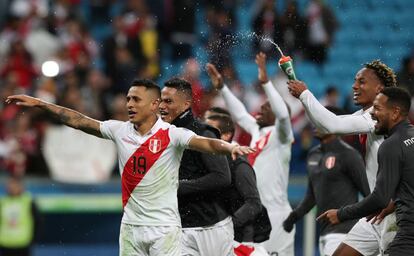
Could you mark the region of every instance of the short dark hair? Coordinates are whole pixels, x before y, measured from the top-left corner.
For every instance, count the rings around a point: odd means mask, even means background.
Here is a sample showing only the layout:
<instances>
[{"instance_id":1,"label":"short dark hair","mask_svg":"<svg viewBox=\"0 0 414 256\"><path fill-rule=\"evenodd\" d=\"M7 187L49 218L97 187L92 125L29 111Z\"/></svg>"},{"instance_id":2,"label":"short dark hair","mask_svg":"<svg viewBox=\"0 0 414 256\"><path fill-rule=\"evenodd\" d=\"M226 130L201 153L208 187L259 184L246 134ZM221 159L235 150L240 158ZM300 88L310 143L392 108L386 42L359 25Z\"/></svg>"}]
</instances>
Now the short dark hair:
<instances>
[{"instance_id":1,"label":"short dark hair","mask_svg":"<svg viewBox=\"0 0 414 256\"><path fill-rule=\"evenodd\" d=\"M384 87L393 87L397 86L397 83L396 76L392 68L389 67L385 64L379 60L374 60L369 63L364 64L365 67L374 71L376 75L382 83Z\"/></svg>"},{"instance_id":2,"label":"short dark hair","mask_svg":"<svg viewBox=\"0 0 414 256\"><path fill-rule=\"evenodd\" d=\"M211 115L217 115L215 114L221 115L231 116L230 112L227 110L223 108L219 107L212 107L207 110L208 111L209 111L213 113L215 113Z\"/></svg>"},{"instance_id":3,"label":"short dark hair","mask_svg":"<svg viewBox=\"0 0 414 256\"><path fill-rule=\"evenodd\" d=\"M385 88L380 92L384 95L388 97L387 101L387 105L390 106L396 106L400 107L402 115L407 116L409 112L411 105L411 96L409 92L406 89L397 87L387 87L389 88Z\"/></svg>"},{"instance_id":4,"label":"short dark hair","mask_svg":"<svg viewBox=\"0 0 414 256\"><path fill-rule=\"evenodd\" d=\"M178 91L184 94L188 99L192 99L192 89L191 84L187 81L183 79L177 77L173 77L164 83L164 86L172 88L174 88Z\"/></svg>"},{"instance_id":5,"label":"short dark hair","mask_svg":"<svg viewBox=\"0 0 414 256\"><path fill-rule=\"evenodd\" d=\"M131 87L136 86L142 86L149 90L156 92L158 98L160 98L161 94L161 90L159 86L153 81L149 79L136 79L132 81L131 86Z\"/></svg>"},{"instance_id":6,"label":"short dark hair","mask_svg":"<svg viewBox=\"0 0 414 256\"><path fill-rule=\"evenodd\" d=\"M234 123L230 116L226 115L215 114L208 117L207 119L214 121L218 121L219 125L219 127L217 127L220 131L221 134L225 133L229 133L234 134L235 130Z\"/></svg>"}]
</instances>

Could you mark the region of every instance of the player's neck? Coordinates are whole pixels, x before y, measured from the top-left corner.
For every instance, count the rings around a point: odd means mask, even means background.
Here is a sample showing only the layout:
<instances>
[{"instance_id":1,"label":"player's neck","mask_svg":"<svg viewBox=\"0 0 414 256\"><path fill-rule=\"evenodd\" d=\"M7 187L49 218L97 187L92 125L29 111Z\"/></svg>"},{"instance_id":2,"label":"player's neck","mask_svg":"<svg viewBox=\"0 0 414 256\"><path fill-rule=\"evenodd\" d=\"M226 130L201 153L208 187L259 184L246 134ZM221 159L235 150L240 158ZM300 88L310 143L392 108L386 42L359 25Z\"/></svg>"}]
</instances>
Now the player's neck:
<instances>
[{"instance_id":1,"label":"player's neck","mask_svg":"<svg viewBox=\"0 0 414 256\"><path fill-rule=\"evenodd\" d=\"M362 106L363 111L365 111L371 107L372 107L373 103L369 104L368 104L364 106Z\"/></svg>"},{"instance_id":2,"label":"player's neck","mask_svg":"<svg viewBox=\"0 0 414 256\"><path fill-rule=\"evenodd\" d=\"M141 135L143 135L149 132L153 126L154 126L158 119L156 115L153 115L141 123L135 123L134 125L134 129Z\"/></svg>"}]
</instances>

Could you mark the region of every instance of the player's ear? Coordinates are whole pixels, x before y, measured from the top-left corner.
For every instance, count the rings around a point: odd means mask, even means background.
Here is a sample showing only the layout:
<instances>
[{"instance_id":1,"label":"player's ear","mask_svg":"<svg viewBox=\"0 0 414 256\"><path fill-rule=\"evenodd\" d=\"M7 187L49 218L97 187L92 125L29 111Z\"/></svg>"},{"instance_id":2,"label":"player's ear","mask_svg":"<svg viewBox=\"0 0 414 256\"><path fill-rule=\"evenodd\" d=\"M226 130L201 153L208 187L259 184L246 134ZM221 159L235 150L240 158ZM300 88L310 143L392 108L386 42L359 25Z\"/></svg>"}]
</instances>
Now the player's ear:
<instances>
[{"instance_id":1,"label":"player's ear","mask_svg":"<svg viewBox=\"0 0 414 256\"><path fill-rule=\"evenodd\" d=\"M384 86L380 84L377 84L376 90L376 94L377 94L381 93L384 88Z\"/></svg>"}]
</instances>

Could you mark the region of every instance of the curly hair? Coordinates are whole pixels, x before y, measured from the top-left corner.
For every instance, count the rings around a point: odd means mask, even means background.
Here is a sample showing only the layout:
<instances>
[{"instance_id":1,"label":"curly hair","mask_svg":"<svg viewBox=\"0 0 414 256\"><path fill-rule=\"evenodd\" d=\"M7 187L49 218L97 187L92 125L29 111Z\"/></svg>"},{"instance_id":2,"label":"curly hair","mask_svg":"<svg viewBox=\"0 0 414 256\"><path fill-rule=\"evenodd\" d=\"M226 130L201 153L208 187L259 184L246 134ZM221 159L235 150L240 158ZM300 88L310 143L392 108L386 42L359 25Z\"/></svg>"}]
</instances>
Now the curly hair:
<instances>
[{"instance_id":1,"label":"curly hair","mask_svg":"<svg viewBox=\"0 0 414 256\"><path fill-rule=\"evenodd\" d=\"M396 76L393 70L385 64L379 60L374 60L369 63L365 63L364 67L370 69L374 71L376 75L385 87L392 87L397 86Z\"/></svg>"}]
</instances>

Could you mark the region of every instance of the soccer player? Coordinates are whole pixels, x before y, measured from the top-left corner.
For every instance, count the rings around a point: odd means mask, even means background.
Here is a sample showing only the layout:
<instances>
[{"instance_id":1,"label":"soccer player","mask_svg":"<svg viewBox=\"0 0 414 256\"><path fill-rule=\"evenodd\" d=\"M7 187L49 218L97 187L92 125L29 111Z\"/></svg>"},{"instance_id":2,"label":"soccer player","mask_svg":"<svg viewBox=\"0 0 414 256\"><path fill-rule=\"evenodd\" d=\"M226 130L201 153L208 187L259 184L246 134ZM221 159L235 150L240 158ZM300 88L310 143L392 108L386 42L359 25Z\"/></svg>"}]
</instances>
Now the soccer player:
<instances>
[{"instance_id":1,"label":"soccer player","mask_svg":"<svg viewBox=\"0 0 414 256\"><path fill-rule=\"evenodd\" d=\"M200 153L190 150L185 150L181 162L179 172L178 205L183 229L182 255L193 255L208 256L223 255L221 256L233 255L233 242L234 236L232 220L228 212L220 195L220 193L230 185L231 181L231 176L229 166L226 157L217 155ZM164 83L164 87L161 94L161 102L159 106L159 111L163 120L172 124L178 127L183 127L193 131L197 134L212 138L219 138L220 134L218 130L201 122L193 116L191 107L192 103L192 91L191 84L185 80L177 78L172 78Z\"/></svg>"},{"instance_id":2,"label":"soccer player","mask_svg":"<svg viewBox=\"0 0 414 256\"><path fill-rule=\"evenodd\" d=\"M377 121L375 128L375 133L379 135L385 135L385 139L378 149L378 174L373 192L368 196L358 203L342 207L338 210L334 209L325 212L318 218L327 218L333 225L354 218L359 218L376 213L386 207L391 198L395 200L397 222L398 228L396 236L385 253L391 256L404 256L413 254L414 246L414 217L413 213L414 207L414 127L408 122L408 115L411 104L411 97L408 92L401 88L386 88L376 97L371 113L373 119Z\"/></svg>"},{"instance_id":3,"label":"soccer player","mask_svg":"<svg viewBox=\"0 0 414 256\"><path fill-rule=\"evenodd\" d=\"M284 229L288 232L292 229L294 224L313 208L316 204L318 215L324 212L328 209L336 208L358 202L358 194L361 193L365 198L370 192L366 175L364 162L359 152L347 144L337 136L333 134L323 134L315 129L315 136L321 143L310 150L307 157L308 183L308 187L305 197L297 207L291 212L289 216L283 223ZM357 219L351 219L338 225L332 225L326 222L321 222L320 227L319 248L321 256L331 256L345 237L347 232L356 224ZM327 107L328 110L336 114L340 114L341 110L335 107Z\"/></svg>"},{"instance_id":4,"label":"soccer player","mask_svg":"<svg viewBox=\"0 0 414 256\"><path fill-rule=\"evenodd\" d=\"M258 77L269 100L264 103L261 107L261 111L254 117L249 114L241 102L232 93L227 86L225 86L221 75L212 64L207 64L207 70L214 87L220 91L232 116L241 127L246 131L251 134L252 138L250 145L256 149L256 152L248 157L249 162L253 167L255 171L257 180L257 185L262 204L266 207L271 221L272 230L268 241L264 242L264 246L271 255L277 255L281 256L290 255L294 255L294 231L289 233L284 230L282 226L282 221L288 216L292 209L288 200L287 191L289 172L289 164L291 156L291 145L293 141L293 134L288 109L285 103L272 84L268 79L266 69L266 54L260 53L255 56L259 72Z\"/></svg>"},{"instance_id":5,"label":"soccer player","mask_svg":"<svg viewBox=\"0 0 414 256\"><path fill-rule=\"evenodd\" d=\"M160 88L153 82L149 80L133 80L127 95L127 106L129 121L125 122L113 120L101 122L90 118L78 112L25 95L15 95L7 97L6 102L10 103L14 102L18 105L28 107L38 107L55 115L66 125L83 131L89 134L114 141L118 150L119 167L122 178L122 192L123 214L120 233L120 255L149 255L153 256L166 255L180 255L180 247L181 227L177 203L178 170L183 151L187 148L213 153L226 154L230 153L234 156L250 152L249 148L233 145L220 140L201 137L186 129L178 128L165 122L158 118L157 113L160 97Z\"/></svg>"},{"instance_id":6,"label":"soccer player","mask_svg":"<svg viewBox=\"0 0 414 256\"><path fill-rule=\"evenodd\" d=\"M354 103L362 107L362 109L350 115L336 115L324 108L307 88L306 84L300 81L288 81L288 87L292 95L300 99L311 121L317 128L323 132L333 134L360 134L360 142L365 145L364 159L366 166L366 172L371 192L374 188L378 168L377 159L377 152L379 147L383 140L383 136L374 133L375 122L370 115L374 99L379 92L386 87L392 87L396 86L396 77L392 69L380 61L376 60L366 64L363 68L357 72L354 83L352 87L354 95ZM354 256L367 255L375 255L386 249L395 234L394 230L389 228L395 225L395 214L390 214L378 225L374 225L370 223L364 218L359 221L351 230L334 255Z\"/></svg>"},{"instance_id":7,"label":"soccer player","mask_svg":"<svg viewBox=\"0 0 414 256\"><path fill-rule=\"evenodd\" d=\"M262 206L257 188L254 170L245 158L239 157L235 160L228 157L232 180L230 188L225 192L223 196L232 216L234 228L234 234L235 246L234 251L236 256L246 256L250 255L261 256L268 256L266 250L260 243L268 239L271 230L269 217L266 209ZM235 129L232 118L219 108L215 108L213 113L221 113L207 116L206 123L220 130L220 138L231 143ZM260 225L265 222L268 225Z\"/></svg>"}]
</instances>

